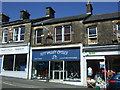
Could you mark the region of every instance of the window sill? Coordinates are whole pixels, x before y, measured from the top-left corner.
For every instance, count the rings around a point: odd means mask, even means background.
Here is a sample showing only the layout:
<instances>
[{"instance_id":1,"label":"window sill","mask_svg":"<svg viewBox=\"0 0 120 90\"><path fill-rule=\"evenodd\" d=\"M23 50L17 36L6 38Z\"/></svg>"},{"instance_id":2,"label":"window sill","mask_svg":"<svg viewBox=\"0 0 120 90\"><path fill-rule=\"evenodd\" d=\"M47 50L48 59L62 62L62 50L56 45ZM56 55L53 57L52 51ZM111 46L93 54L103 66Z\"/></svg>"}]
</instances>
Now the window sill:
<instances>
[{"instance_id":1,"label":"window sill","mask_svg":"<svg viewBox=\"0 0 120 90\"><path fill-rule=\"evenodd\" d=\"M58 41L54 43L70 43L72 41L62 41L64 42L60 41Z\"/></svg>"},{"instance_id":2,"label":"window sill","mask_svg":"<svg viewBox=\"0 0 120 90\"><path fill-rule=\"evenodd\" d=\"M8 42L2 42L2 44L6 44Z\"/></svg>"},{"instance_id":3,"label":"window sill","mask_svg":"<svg viewBox=\"0 0 120 90\"><path fill-rule=\"evenodd\" d=\"M20 40L22 41L12 41L17 43L18 42L24 42L24 40Z\"/></svg>"}]
</instances>

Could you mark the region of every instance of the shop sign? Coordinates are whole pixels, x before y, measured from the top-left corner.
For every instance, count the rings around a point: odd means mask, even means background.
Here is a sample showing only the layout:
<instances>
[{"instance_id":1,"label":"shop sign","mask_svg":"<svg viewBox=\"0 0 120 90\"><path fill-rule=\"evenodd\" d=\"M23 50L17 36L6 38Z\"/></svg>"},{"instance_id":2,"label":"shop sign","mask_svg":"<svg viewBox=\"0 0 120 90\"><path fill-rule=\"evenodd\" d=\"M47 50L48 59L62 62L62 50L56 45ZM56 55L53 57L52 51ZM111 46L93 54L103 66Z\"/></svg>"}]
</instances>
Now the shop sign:
<instances>
[{"instance_id":1,"label":"shop sign","mask_svg":"<svg viewBox=\"0 0 120 90\"><path fill-rule=\"evenodd\" d=\"M32 51L32 60L35 61L44 61L57 60L80 60L80 49L61 49L57 50L46 50L42 51L44 50L38 51Z\"/></svg>"},{"instance_id":2,"label":"shop sign","mask_svg":"<svg viewBox=\"0 0 120 90\"><path fill-rule=\"evenodd\" d=\"M86 52L85 55L116 55L120 54L120 51L108 51L104 52Z\"/></svg>"},{"instance_id":3,"label":"shop sign","mask_svg":"<svg viewBox=\"0 0 120 90\"><path fill-rule=\"evenodd\" d=\"M0 48L0 53L1 55L8 54L17 54L24 53L28 53L28 47L27 46L25 47L17 47L5 48Z\"/></svg>"}]
</instances>

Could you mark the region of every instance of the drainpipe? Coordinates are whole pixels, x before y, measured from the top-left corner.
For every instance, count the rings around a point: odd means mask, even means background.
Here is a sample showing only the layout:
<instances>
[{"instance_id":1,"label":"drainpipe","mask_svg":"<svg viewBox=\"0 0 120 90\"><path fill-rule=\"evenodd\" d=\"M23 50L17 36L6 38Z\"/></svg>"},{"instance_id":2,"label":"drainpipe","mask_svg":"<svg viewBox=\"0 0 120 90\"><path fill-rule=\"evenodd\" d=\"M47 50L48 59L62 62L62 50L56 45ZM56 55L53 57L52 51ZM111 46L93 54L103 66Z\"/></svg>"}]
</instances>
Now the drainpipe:
<instances>
[{"instance_id":1,"label":"drainpipe","mask_svg":"<svg viewBox=\"0 0 120 90\"><path fill-rule=\"evenodd\" d=\"M31 52L31 48L32 44L31 46L32 34L32 24L31 26L30 33L29 46L28 44L29 48L29 53L28 66L28 72L27 79L31 79L31 72L32 66L31 59L32 55Z\"/></svg>"}]
</instances>

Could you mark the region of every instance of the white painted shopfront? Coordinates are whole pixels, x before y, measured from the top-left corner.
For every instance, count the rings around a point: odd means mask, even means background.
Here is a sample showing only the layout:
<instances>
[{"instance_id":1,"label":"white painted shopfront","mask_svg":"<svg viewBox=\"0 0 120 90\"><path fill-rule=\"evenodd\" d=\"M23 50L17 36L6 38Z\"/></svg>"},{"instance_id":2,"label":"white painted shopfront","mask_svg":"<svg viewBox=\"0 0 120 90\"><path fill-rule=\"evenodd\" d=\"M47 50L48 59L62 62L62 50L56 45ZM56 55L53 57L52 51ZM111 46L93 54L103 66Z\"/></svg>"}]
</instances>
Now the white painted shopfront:
<instances>
[{"instance_id":1,"label":"white painted shopfront","mask_svg":"<svg viewBox=\"0 0 120 90\"><path fill-rule=\"evenodd\" d=\"M54 46L36 47L32 47L32 54L30 66L32 66L31 69L32 76L31 74L30 78L34 79L43 80L49 79L50 82L56 82L69 84L76 85L87 86L86 78L85 65L86 64L83 59L82 50L82 44L74 44L70 45L62 45Z\"/></svg>"},{"instance_id":2,"label":"white painted shopfront","mask_svg":"<svg viewBox=\"0 0 120 90\"><path fill-rule=\"evenodd\" d=\"M11 47L4 47L0 48L1 63L1 68L0 72L1 70L1 75L6 76L17 77L22 78L26 78L27 80L28 74L28 68L29 54L29 46L16 46L18 45Z\"/></svg>"}]
</instances>

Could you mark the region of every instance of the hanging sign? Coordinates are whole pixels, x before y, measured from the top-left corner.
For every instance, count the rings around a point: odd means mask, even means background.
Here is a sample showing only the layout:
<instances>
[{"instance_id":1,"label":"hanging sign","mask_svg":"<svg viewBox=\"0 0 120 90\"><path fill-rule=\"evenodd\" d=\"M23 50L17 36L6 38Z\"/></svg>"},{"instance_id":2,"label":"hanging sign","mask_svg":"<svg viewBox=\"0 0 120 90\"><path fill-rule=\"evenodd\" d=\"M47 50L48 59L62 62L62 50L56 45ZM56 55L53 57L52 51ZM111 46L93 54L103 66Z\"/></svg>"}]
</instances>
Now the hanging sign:
<instances>
[{"instance_id":1,"label":"hanging sign","mask_svg":"<svg viewBox=\"0 0 120 90\"><path fill-rule=\"evenodd\" d=\"M32 51L32 60L35 61L44 61L59 60L80 60L80 49L61 49L57 50L44 50L36 51Z\"/></svg>"}]
</instances>

